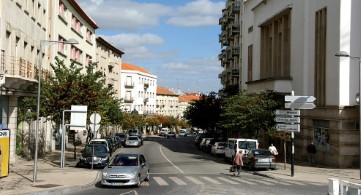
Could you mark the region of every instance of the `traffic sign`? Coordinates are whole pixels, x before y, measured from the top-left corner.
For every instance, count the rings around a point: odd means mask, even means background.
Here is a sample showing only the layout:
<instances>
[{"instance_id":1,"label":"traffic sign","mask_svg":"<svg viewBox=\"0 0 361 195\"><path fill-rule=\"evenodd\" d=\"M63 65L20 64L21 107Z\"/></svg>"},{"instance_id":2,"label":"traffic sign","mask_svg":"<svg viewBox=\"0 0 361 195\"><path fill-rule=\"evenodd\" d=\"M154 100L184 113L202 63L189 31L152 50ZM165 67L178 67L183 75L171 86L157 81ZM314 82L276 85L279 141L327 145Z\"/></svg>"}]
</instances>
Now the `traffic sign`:
<instances>
[{"instance_id":1,"label":"traffic sign","mask_svg":"<svg viewBox=\"0 0 361 195\"><path fill-rule=\"evenodd\" d=\"M92 113L90 117L90 119L91 123L96 124L98 124L101 120L101 116L97 113Z\"/></svg>"},{"instance_id":2,"label":"traffic sign","mask_svg":"<svg viewBox=\"0 0 361 195\"><path fill-rule=\"evenodd\" d=\"M278 109L274 111L274 114L277 115L292 116L300 116L300 110L280 110Z\"/></svg>"},{"instance_id":3,"label":"traffic sign","mask_svg":"<svg viewBox=\"0 0 361 195\"><path fill-rule=\"evenodd\" d=\"M285 101L288 102L301 103L312 102L313 102L317 99L313 96L285 96Z\"/></svg>"},{"instance_id":4,"label":"traffic sign","mask_svg":"<svg viewBox=\"0 0 361 195\"><path fill-rule=\"evenodd\" d=\"M282 116L277 116L277 118L276 116L274 120L275 122L286 123L300 123L300 118L298 117L288 117L286 116L282 117L284 116L280 117Z\"/></svg>"},{"instance_id":5,"label":"traffic sign","mask_svg":"<svg viewBox=\"0 0 361 195\"><path fill-rule=\"evenodd\" d=\"M285 108L301 109L312 109L316 107L316 105L312 103L296 103L292 102L290 103L285 103Z\"/></svg>"},{"instance_id":6,"label":"traffic sign","mask_svg":"<svg viewBox=\"0 0 361 195\"><path fill-rule=\"evenodd\" d=\"M275 125L275 127L277 130L278 131L285 131L296 132L300 132L300 124L287 124L279 123Z\"/></svg>"}]
</instances>

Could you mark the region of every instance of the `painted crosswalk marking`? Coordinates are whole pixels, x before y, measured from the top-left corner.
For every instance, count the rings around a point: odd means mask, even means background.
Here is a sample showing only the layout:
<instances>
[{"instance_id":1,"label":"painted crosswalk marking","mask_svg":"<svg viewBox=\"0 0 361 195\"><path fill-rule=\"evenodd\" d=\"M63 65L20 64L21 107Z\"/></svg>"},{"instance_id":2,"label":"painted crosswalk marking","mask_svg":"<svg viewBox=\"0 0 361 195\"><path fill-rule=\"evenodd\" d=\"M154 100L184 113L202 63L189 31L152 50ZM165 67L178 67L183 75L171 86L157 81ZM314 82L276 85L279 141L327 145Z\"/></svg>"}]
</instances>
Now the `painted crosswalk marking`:
<instances>
[{"instance_id":1,"label":"painted crosswalk marking","mask_svg":"<svg viewBox=\"0 0 361 195\"><path fill-rule=\"evenodd\" d=\"M205 181L206 180L211 183L216 184L222 184L216 180L209 177L202 176L201 179L202 177Z\"/></svg>"},{"instance_id":2,"label":"painted crosswalk marking","mask_svg":"<svg viewBox=\"0 0 361 195\"><path fill-rule=\"evenodd\" d=\"M270 183L282 185L288 186L292 184L290 184L281 182L275 180L265 179L265 181Z\"/></svg>"},{"instance_id":3,"label":"painted crosswalk marking","mask_svg":"<svg viewBox=\"0 0 361 195\"><path fill-rule=\"evenodd\" d=\"M230 179L235 180L236 180L236 181L250 185L256 185L256 183L247 181L247 180L237 177L233 177Z\"/></svg>"},{"instance_id":4,"label":"painted crosswalk marking","mask_svg":"<svg viewBox=\"0 0 361 195\"><path fill-rule=\"evenodd\" d=\"M154 180L161 186L165 186L169 185L167 182L160 177L153 177Z\"/></svg>"},{"instance_id":5,"label":"painted crosswalk marking","mask_svg":"<svg viewBox=\"0 0 361 195\"><path fill-rule=\"evenodd\" d=\"M144 187L149 186L149 182L142 182L141 185L142 186Z\"/></svg>"},{"instance_id":6,"label":"painted crosswalk marking","mask_svg":"<svg viewBox=\"0 0 361 195\"><path fill-rule=\"evenodd\" d=\"M217 178L227 183L232 184L238 184L238 183L229 179L223 177L219 177Z\"/></svg>"},{"instance_id":7,"label":"painted crosswalk marking","mask_svg":"<svg viewBox=\"0 0 361 195\"><path fill-rule=\"evenodd\" d=\"M205 184L203 182L195 178L190 176L186 176L185 178L186 178L194 183L198 185L200 185Z\"/></svg>"},{"instance_id":8,"label":"painted crosswalk marking","mask_svg":"<svg viewBox=\"0 0 361 195\"><path fill-rule=\"evenodd\" d=\"M292 185L307 185L298 181L293 181L289 180L285 181L283 180L279 182L282 182L280 183L286 182L284 183L288 183Z\"/></svg>"},{"instance_id":9,"label":"painted crosswalk marking","mask_svg":"<svg viewBox=\"0 0 361 195\"><path fill-rule=\"evenodd\" d=\"M248 180L256 182L261 183L265 185L275 185L273 184L262 180L256 179L248 179Z\"/></svg>"},{"instance_id":10,"label":"painted crosswalk marking","mask_svg":"<svg viewBox=\"0 0 361 195\"><path fill-rule=\"evenodd\" d=\"M186 183L180 179L176 177L169 177L169 178L179 185L187 185L187 183Z\"/></svg>"}]
</instances>

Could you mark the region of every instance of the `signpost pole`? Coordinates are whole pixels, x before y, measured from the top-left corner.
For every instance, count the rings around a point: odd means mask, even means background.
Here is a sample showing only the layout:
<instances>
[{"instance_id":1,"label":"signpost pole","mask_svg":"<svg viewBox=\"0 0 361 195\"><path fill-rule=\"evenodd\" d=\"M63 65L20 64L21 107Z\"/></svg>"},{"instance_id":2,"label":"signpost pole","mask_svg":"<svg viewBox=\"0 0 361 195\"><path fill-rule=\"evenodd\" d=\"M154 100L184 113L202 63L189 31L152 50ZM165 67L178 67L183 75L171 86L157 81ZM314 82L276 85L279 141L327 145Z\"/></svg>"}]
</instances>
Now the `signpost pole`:
<instances>
[{"instance_id":1,"label":"signpost pole","mask_svg":"<svg viewBox=\"0 0 361 195\"><path fill-rule=\"evenodd\" d=\"M294 177L294 133L295 132L291 131L291 145L292 149L291 156L291 177ZM291 96L294 96L294 92L293 90ZM294 110L293 108L290 110Z\"/></svg>"}]
</instances>

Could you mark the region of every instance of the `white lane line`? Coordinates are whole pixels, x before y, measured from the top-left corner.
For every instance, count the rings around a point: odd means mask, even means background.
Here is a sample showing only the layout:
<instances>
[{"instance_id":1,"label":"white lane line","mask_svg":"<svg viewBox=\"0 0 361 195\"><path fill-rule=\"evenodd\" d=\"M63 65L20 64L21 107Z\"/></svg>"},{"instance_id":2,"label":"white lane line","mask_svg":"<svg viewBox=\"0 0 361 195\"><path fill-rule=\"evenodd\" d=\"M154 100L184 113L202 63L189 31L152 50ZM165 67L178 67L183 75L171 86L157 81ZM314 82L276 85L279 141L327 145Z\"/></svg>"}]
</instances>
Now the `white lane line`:
<instances>
[{"instance_id":1,"label":"white lane line","mask_svg":"<svg viewBox=\"0 0 361 195\"><path fill-rule=\"evenodd\" d=\"M248 180L256 182L261 183L265 185L275 185L273 184L262 180L256 179L248 179Z\"/></svg>"},{"instance_id":2,"label":"white lane line","mask_svg":"<svg viewBox=\"0 0 361 195\"><path fill-rule=\"evenodd\" d=\"M238 183L229 179L224 178L222 177L218 177L218 179L219 179L226 182L226 183L233 184L238 184Z\"/></svg>"},{"instance_id":3,"label":"white lane line","mask_svg":"<svg viewBox=\"0 0 361 195\"><path fill-rule=\"evenodd\" d=\"M149 186L149 182L143 182L142 181L141 186L147 187L145 186Z\"/></svg>"},{"instance_id":4,"label":"white lane line","mask_svg":"<svg viewBox=\"0 0 361 195\"><path fill-rule=\"evenodd\" d=\"M233 180L239 181L237 182L245 183L249 185L255 185L256 183L248 181L247 180L235 177L230 178Z\"/></svg>"},{"instance_id":5,"label":"white lane line","mask_svg":"<svg viewBox=\"0 0 361 195\"><path fill-rule=\"evenodd\" d=\"M168 186L169 184L164 180L160 177L153 177L154 180L161 186Z\"/></svg>"},{"instance_id":6,"label":"white lane line","mask_svg":"<svg viewBox=\"0 0 361 195\"><path fill-rule=\"evenodd\" d=\"M286 186L291 184L285 184L281 182L274 180L266 179L263 181L265 181L275 184L282 185L286 185Z\"/></svg>"},{"instance_id":7,"label":"white lane line","mask_svg":"<svg viewBox=\"0 0 361 195\"><path fill-rule=\"evenodd\" d=\"M208 181L209 182L213 183L214 184L222 184L216 180L213 179L209 177L205 177L203 176L200 178L204 178L203 179Z\"/></svg>"},{"instance_id":8,"label":"white lane line","mask_svg":"<svg viewBox=\"0 0 361 195\"><path fill-rule=\"evenodd\" d=\"M200 185L205 184L203 182L195 178L190 176L186 176L185 178L186 178L194 183L198 185Z\"/></svg>"},{"instance_id":9,"label":"white lane line","mask_svg":"<svg viewBox=\"0 0 361 195\"><path fill-rule=\"evenodd\" d=\"M294 181L288 180L286 181L282 181L280 182L284 182L294 185L307 185L298 181Z\"/></svg>"},{"instance_id":10,"label":"white lane line","mask_svg":"<svg viewBox=\"0 0 361 195\"><path fill-rule=\"evenodd\" d=\"M181 185L189 185L180 179L176 177L168 177L176 183L176 184Z\"/></svg>"},{"instance_id":11,"label":"white lane line","mask_svg":"<svg viewBox=\"0 0 361 195\"><path fill-rule=\"evenodd\" d=\"M162 151L162 146L158 147L160 148L160 151L164 158L178 170L182 173L184 173L184 171L179 168L174 164L166 157Z\"/></svg>"}]
</instances>

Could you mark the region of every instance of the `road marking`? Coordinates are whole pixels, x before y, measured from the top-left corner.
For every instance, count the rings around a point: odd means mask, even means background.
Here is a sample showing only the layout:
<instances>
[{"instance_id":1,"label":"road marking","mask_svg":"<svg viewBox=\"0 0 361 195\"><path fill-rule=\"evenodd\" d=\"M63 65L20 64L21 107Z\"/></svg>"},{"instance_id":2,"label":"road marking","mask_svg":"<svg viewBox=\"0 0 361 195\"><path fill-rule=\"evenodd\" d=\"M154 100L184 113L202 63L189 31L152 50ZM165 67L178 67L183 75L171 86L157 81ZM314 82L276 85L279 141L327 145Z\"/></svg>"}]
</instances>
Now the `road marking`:
<instances>
[{"instance_id":1,"label":"road marking","mask_svg":"<svg viewBox=\"0 0 361 195\"><path fill-rule=\"evenodd\" d=\"M284 182L289 184L292 185L292 184L295 185L307 185L298 181L294 181L288 180L286 181L281 181L279 182Z\"/></svg>"},{"instance_id":2,"label":"road marking","mask_svg":"<svg viewBox=\"0 0 361 195\"><path fill-rule=\"evenodd\" d=\"M142 182L141 185L142 186L146 187L149 186L149 182Z\"/></svg>"},{"instance_id":3,"label":"road marking","mask_svg":"<svg viewBox=\"0 0 361 195\"><path fill-rule=\"evenodd\" d=\"M217 178L228 183L233 184L238 184L238 183L229 179L221 177L219 177Z\"/></svg>"},{"instance_id":4,"label":"road marking","mask_svg":"<svg viewBox=\"0 0 361 195\"><path fill-rule=\"evenodd\" d=\"M195 178L190 176L186 176L185 178L186 178L194 183L198 185L200 185L205 184L203 182Z\"/></svg>"},{"instance_id":5,"label":"road marking","mask_svg":"<svg viewBox=\"0 0 361 195\"><path fill-rule=\"evenodd\" d=\"M119 194L122 195L133 194L138 195L138 193L134 190L131 191Z\"/></svg>"},{"instance_id":6,"label":"road marking","mask_svg":"<svg viewBox=\"0 0 361 195\"><path fill-rule=\"evenodd\" d=\"M250 185L254 185L257 183L247 181L243 179L235 177L230 178L233 180L239 181L237 182L245 183Z\"/></svg>"},{"instance_id":7,"label":"road marking","mask_svg":"<svg viewBox=\"0 0 361 195\"><path fill-rule=\"evenodd\" d=\"M165 186L169 185L167 182L160 177L153 177L154 180L161 186Z\"/></svg>"},{"instance_id":8,"label":"road marking","mask_svg":"<svg viewBox=\"0 0 361 195\"><path fill-rule=\"evenodd\" d=\"M164 158L178 170L182 173L184 173L184 171L179 168L174 164L166 157L162 151L162 146L158 147L160 148L160 151Z\"/></svg>"},{"instance_id":9,"label":"road marking","mask_svg":"<svg viewBox=\"0 0 361 195\"><path fill-rule=\"evenodd\" d=\"M222 184L216 180L213 179L209 177L205 177L203 176L200 178L202 178L214 184Z\"/></svg>"},{"instance_id":10,"label":"road marking","mask_svg":"<svg viewBox=\"0 0 361 195\"><path fill-rule=\"evenodd\" d=\"M256 182L261 183L265 185L275 185L273 184L262 180L252 179L248 179L248 180Z\"/></svg>"},{"instance_id":11,"label":"road marking","mask_svg":"<svg viewBox=\"0 0 361 195\"><path fill-rule=\"evenodd\" d=\"M188 185L188 184L176 177L169 177L169 178L179 185Z\"/></svg>"}]
</instances>

